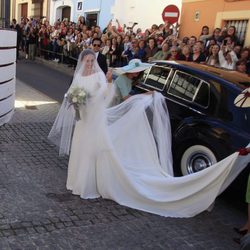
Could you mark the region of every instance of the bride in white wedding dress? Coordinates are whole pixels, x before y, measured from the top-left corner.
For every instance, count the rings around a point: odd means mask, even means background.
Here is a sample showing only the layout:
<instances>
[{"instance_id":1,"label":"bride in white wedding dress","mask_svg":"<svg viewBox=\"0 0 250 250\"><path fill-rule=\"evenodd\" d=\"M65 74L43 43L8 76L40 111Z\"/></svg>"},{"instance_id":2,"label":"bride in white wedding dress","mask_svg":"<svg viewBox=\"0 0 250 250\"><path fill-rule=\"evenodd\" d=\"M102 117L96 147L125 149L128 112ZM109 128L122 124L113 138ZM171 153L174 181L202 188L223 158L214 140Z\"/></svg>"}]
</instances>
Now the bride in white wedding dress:
<instances>
[{"instance_id":1,"label":"bride in white wedding dress","mask_svg":"<svg viewBox=\"0 0 250 250\"><path fill-rule=\"evenodd\" d=\"M151 95L137 95L129 98L119 105L106 109L111 98L112 88L108 88L105 76L100 69L95 58L95 54L90 50L85 50L80 55L71 88L76 86L82 88L90 96L80 110L82 120L74 121L74 109L65 98L48 138L58 145L60 149L60 154L70 154L68 170L67 187L74 194L80 195L84 199L101 197L113 200L123 205L161 215L175 217L188 217L193 216L209 208L216 198L233 180L244 168L250 160L250 156L238 156L237 152L222 161L202 171L191 175L180 177L173 177L171 146L171 133L168 112L164 97L158 93Z\"/></svg>"}]
</instances>

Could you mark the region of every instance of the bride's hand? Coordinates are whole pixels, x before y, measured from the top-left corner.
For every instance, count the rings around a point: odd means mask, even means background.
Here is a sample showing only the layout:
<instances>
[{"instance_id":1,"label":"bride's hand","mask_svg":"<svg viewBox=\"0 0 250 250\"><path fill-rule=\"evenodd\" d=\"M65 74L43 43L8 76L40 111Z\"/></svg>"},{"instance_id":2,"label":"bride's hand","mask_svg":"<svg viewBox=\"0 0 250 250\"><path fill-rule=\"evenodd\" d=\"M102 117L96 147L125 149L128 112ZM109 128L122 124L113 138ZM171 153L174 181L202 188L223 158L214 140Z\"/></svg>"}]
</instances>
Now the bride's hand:
<instances>
[{"instance_id":1,"label":"bride's hand","mask_svg":"<svg viewBox=\"0 0 250 250\"><path fill-rule=\"evenodd\" d=\"M106 74L106 76L108 83L112 83L112 71L110 68Z\"/></svg>"}]
</instances>

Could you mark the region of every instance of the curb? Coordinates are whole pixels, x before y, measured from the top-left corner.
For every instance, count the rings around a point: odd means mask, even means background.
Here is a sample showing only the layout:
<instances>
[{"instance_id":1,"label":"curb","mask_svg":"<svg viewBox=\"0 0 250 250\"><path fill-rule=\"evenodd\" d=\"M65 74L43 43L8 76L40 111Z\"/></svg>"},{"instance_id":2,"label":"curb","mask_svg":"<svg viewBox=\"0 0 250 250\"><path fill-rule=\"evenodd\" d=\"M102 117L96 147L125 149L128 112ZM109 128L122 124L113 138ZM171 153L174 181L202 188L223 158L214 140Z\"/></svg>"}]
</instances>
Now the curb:
<instances>
[{"instance_id":1,"label":"curb","mask_svg":"<svg viewBox=\"0 0 250 250\"><path fill-rule=\"evenodd\" d=\"M72 67L68 67L68 65L67 64L59 63L55 62L51 60L45 60L44 58L36 56L34 62L35 63L42 64L46 65L51 68L64 73L70 76L73 76L74 74L74 69ZM24 53L20 51L19 53L20 55L20 59L23 60L32 62L28 59L25 59L25 53Z\"/></svg>"}]
</instances>

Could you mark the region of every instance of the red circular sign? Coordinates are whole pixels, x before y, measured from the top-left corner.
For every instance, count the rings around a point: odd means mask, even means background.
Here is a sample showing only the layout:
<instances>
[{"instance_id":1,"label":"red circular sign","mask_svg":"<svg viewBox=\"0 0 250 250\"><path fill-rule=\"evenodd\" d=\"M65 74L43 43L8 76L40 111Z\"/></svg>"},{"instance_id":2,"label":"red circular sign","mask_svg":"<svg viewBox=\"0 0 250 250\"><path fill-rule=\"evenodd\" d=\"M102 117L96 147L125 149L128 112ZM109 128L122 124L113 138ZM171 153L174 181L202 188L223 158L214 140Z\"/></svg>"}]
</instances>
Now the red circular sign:
<instances>
[{"instance_id":1,"label":"red circular sign","mask_svg":"<svg viewBox=\"0 0 250 250\"><path fill-rule=\"evenodd\" d=\"M173 5L169 5L165 7L162 13L162 18L164 22L168 21L171 24L173 24L177 22L178 20L180 11L179 10L177 6Z\"/></svg>"}]
</instances>

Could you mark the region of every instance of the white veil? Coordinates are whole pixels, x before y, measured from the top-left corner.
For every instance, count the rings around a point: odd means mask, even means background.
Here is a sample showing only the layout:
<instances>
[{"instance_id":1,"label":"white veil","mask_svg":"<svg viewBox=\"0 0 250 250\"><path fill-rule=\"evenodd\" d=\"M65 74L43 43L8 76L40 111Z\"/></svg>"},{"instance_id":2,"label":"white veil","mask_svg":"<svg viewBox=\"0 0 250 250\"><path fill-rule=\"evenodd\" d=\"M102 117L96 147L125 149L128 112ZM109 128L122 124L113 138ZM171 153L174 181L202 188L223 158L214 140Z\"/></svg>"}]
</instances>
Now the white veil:
<instances>
[{"instance_id":1,"label":"white veil","mask_svg":"<svg viewBox=\"0 0 250 250\"><path fill-rule=\"evenodd\" d=\"M90 49L86 49L82 51L79 56L78 59L77 65L75 70L73 80L71 86L75 86L73 85L77 84L77 80L78 76L83 75L81 76L87 75L96 74L94 73L102 72L102 71L96 59L96 56L94 51ZM91 55L94 57L94 61L93 61L91 66L88 70L87 64L88 62L83 58L85 58L89 55Z\"/></svg>"},{"instance_id":2,"label":"white veil","mask_svg":"<svg viewBox=\"0 0 250 250\"><path fill-rule=\"evenodd\" d=\"M68 101L65 94L61 107L50 132L48 136L49 140L59 147L59 155L69 154L71 143L73 128L75 124L75 112L73 106ZM95 100L99 99L98 98L98 94L100 97L107 88L106 78L104 74L99 66L94 52L89 49L85 49L87 50L82 51L79 56L77 64L72 83L68 91L72 88L80 86L80 84L83 78L80 76L90 76L99 73L101 77L99 80L106 84L101 84L101 88L95 94Z\"/></svg>"},{"instance_id":3,"label":"white veil","mask_svg":"<svg viewBox=\"0 0 250 250\"><path fill-rule=\"evenodd\" d=\"M112 127L111 133L114 134L122 133L122 130L126 130L124 127L131 127L130 123L138 117L143 113L146 120L150 127L155 143L156 147L161 170L162 173L167 176L168 175L173 176L173 166L171 146L171 131L170 120L165 98L159 93L155 92L154 91L153 95L147 95L143 94L135 95L129 98L125 101L118 105L111 108L107 109L107 116L108 126ZM123 128L118 129L118 133L116 130L114 124L123 117L124 121L121 125ZM130 133L134 133L134 139L137 140L137 127L132 127ZM134 156L133 152L131 152L132 159ZM146 121L140 120L141 123ZM128 144L133 142L129 141ZM124 118L128 117L126 120Z\"/></svg>"}]
</instances>

